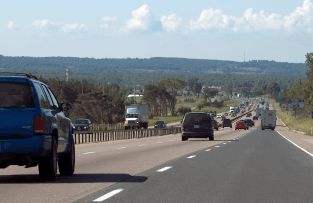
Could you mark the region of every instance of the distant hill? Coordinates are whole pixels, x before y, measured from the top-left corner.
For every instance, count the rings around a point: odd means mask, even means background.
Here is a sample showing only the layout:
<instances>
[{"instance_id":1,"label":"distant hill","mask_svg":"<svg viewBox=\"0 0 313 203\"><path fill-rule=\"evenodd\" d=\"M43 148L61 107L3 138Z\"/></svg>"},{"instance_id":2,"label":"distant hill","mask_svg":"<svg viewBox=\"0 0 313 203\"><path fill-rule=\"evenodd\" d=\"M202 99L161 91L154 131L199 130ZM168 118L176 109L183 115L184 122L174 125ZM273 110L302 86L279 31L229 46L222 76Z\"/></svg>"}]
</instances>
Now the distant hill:
<instances>
[{"instance_id":1,"label":"distant hill","mask_svg":"<svg viewBox=\"0 0 313 203\"><path fill-rule=\"evenodd\" d=\"M135 84L150 83L160 78L167 77L179 76L183 78L194 77L200 77L225 74L230 75L262 75L274 76L272 75L283 75L292 78L299 78L304 77L306 70L305 64L301 63L292 63L258 60L246 62L241 62L217 60L174 58L166 58L158 57L146 59L131 58L121 59L103 59L87 58L65 57L12 57L0 55L0 71L15 71L32 72L47 77L64 77L66 68L70 69L70 76L77 78L92 78L96 80L105 80L109 82L133 83Z\"/></svg>"}]
</instances>

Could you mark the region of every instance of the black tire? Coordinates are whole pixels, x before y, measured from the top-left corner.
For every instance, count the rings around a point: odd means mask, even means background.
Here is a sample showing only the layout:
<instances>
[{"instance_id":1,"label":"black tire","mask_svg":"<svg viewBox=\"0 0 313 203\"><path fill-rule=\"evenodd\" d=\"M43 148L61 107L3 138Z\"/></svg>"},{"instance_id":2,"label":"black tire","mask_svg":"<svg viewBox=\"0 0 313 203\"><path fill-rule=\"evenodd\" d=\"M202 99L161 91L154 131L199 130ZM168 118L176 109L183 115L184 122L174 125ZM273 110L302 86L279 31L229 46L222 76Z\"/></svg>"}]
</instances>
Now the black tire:
<instances>
[{"instance_id":1,"label":"black tire","mask_svg":"<svg viewBox=\"0 0 313 203\"><path fill-rule=\"evenodd\" d=\"M74 174L75 168L75 145L72 135L71 137L71 147L70 152L66 153L62 153L58 158L59 170L60 174L66 176L71 176Z\"/></svg>"},{"instance_id":2,"label":"black tire","mask_svg":"<svg viewBox=\"0 0 313 203\"><path fill-rule=\"evenodd\" d=\"M264 128L261 129L264 130Z\"/></svg>"},{"instance_id":3,"label":"black tire","mask_svg":"<svg viewBox=\"0 0 313 203\"><path fill-rule=\"evenodd\" d=\"M39 161L38 170L39 168L39 174L41 179L47 181L51 181L55 179L57 175L57 161L58 157L57 152L57 140L56 136L52 136L51 146L51 150L50 154L46 157L42 157Z\"/></svg>"},{"instance_id":4,"label":"black tire","mask_svg":"<svg viewBox=\"0 0 313 203\"><path fill-rule=\"evenodd\" d=\"M212 141L214 141L214 135L210 135L212 136L209 136L209 140Z\"/></svg>"},{"instance_id":5,"label":"black tire","mask_svg":"<svg viewBox=\"0 0 313 203\"><path fill-rule=\"evenodd\" d=\"M182 136L182 141L187 141L188 139L188 137Z\"/></svg>"}]
</instances>

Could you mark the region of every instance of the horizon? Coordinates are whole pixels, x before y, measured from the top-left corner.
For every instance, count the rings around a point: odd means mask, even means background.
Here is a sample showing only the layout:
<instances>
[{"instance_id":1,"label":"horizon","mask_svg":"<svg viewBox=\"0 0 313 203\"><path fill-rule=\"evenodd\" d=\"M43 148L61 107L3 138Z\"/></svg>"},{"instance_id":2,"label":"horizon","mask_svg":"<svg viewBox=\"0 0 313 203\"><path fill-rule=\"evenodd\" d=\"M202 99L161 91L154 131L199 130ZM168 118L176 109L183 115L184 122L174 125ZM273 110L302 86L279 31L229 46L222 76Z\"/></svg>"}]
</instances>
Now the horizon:
<instances>
[{"instance_id":1,"label":"horizon","mask_svg":"<svg viewBox=\"0 0 313 203\"><path fill-rule=\"evenodd\" d=\"M152 59L156 58L167 59L178 59L195 60L199 60L218 61L224 61L229 62L244 63L258 61L263 61L279 63L302 64L305 64L305 60L304 62L296 62L280 61L264 59L251 59L244 61L238 61L226 59L221 59L201 58L194 58L178 57L174 57L168 56L164 57L160 56L145 57L141 58L137 57L121 57L105 58L89 57L69 56L16 56L10 55L12 56L4 55L0 53L0 56L3 57L16 57L35 58L74 58L87 59L104 60L108 59L108 60L112 59L116 60L123 59L121 60L134 59L140 59L138 60L147 59Z\"/></svg>"}]
</instances>

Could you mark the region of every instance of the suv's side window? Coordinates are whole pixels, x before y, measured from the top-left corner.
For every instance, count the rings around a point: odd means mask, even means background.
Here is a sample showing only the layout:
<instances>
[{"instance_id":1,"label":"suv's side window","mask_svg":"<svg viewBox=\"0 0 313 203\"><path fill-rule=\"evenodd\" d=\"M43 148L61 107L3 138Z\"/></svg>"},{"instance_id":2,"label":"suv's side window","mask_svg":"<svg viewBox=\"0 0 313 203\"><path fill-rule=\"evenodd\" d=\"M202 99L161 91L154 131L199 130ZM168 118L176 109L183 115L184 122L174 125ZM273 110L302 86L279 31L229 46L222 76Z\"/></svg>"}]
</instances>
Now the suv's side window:
<instances>
[{"instance_id":1,"label":"suv's side window","mask_svg":"<svg viewBox=\"0 0 313 203\"><path fill-rule=\"evenodd\" d=\"M57 100L52 91L47 87L46 88L50 94L52 101L54 105L54 106L59 107L58 101Z\"/></svg>"},{"instance_id":2,"label":"suv's side window","mask_svg":"<svg viewBox=\"0 0 313 203\"><path fill-rule=\"evenodd\" d=\"M44 108L49 109L51 107L49 102L45 94L42 89L40 84L36 83L34 83L35 88L37 93L40 104L41 107Z\"/></svg>"},{"instance_id":3,"label":"suv's side window","mask_svg":"<svg viewBox=\"0 0 313 203\"><path fill-rule=\"evenodd\" d=\"M45 86L43 85L41 85L41 87L43 90L45 94L47 99L48 99L50 106L50 107L54 106L53 102L50 95L49 94Z\"/></svg>"}]
</instances>

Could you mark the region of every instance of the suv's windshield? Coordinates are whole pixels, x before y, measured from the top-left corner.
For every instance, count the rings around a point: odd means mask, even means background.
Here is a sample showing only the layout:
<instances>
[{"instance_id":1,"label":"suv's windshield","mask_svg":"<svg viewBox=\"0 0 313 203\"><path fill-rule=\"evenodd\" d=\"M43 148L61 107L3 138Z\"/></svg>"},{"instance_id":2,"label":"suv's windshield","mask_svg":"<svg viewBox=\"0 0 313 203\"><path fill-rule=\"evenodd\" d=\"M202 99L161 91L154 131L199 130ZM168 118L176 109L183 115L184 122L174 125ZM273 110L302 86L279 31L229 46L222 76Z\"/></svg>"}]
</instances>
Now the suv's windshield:
<instances>
[{"instance_id":1,"label":"suv's windshield","mask_svg":"<svg viewBox=\"0 0 313 203\"><path fill-rule=\"evenodd\" d=\"M33 96L32 89L30 85L25 83L16 83L0 82L0 108L30 108L34 107L34 101Z\"/></svg>"},{"instance_id":2,"label":"suv's windshield","mask_svg":"<svg viewBox=\"0 0 313 203\"><path fill-rule=\"evenodd\" d=\"M126 118L138 118L138 114L126 114Z\"/></svg>"}]
</instances>

